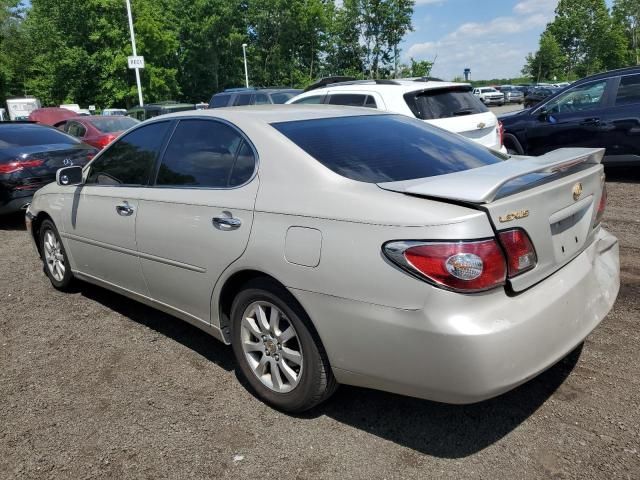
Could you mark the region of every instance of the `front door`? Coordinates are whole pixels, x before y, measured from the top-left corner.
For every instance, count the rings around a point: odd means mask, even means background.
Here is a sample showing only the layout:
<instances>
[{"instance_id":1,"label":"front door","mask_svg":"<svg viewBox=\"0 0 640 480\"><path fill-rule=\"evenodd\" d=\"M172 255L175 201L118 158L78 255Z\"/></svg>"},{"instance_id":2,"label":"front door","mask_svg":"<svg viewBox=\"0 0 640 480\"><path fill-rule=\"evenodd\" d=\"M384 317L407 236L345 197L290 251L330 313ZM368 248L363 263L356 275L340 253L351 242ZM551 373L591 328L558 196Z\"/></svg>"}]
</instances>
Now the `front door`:
<instances>
[{"instance_id":1,"label":"front door","mask_svg":"<svg viewBox=\"0 0 640 480\"><path fill-rule=\"evenodd\" d=\"M537 118L537 123L527 130L527 154L537 156L562 147L598 147L603 145L603 113L606 108L607 97L605 95L607 84L606 79L578 86L568 90L545 104L535 109L532 114Z\"/></svg>"},{"instance_id":2,"label":"front door","mask_svg":"<svg viewBox=\"0 0 640 480\"><path fill-rule=\"evenodd\" d=\"M214 285L224 270L243 253L248 242L253 220L253 212L258 186L258 178L255 174L256 166L256 153L247 138L236 128L213 119L187 118L179 121L164 154L153 186L142 190L137 221L137 245L145 278L152 298L204 322L210 323L210 304Z\"/></svg>"},{"instance_id":3,"label":"front door","mask_svg":"<svg viewBox=\"0 0 640 480\"><path fill-rule=\"evenodd\" d=\"M88 167L85 178L85 183L64 199L67 204L63 210L66 214L62 234L67 240L75 270L132 292L148 296L136 247L136 223L138 216L140 190L147 186L170 123L166 121L142 126L134 130L113 144L93 161Z\"/></svg>"}]
</instances>

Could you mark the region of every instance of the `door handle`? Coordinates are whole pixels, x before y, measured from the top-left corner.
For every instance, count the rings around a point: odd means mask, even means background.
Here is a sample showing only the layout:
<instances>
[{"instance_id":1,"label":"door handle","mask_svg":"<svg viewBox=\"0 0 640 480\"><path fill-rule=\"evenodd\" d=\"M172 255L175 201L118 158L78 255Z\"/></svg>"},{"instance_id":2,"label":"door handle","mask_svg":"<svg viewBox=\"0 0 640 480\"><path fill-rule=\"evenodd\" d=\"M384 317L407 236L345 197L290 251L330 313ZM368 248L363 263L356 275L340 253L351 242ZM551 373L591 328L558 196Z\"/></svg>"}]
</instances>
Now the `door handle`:
<instances>
[{"instance_id":1,"label":"door handle","mask_svg":"<svg viewBox=\"0 0 640 480\"><path fill-rule=\"evenodd\" d=\"M116 206L115 208L117 213L121 216L131 216L134 212L134 208L129 205L127 201L125 201L121 204Z\"/></svg>"},{"instance_id":2,"label":"door handle","mask_svg":"<svg viewBox=\"0 0 640 480\"><path fill-rule=\"evenodd\" d=\"M242 223L240 219L234 217L222 216L217 216L212 219L215 226L222 227L229 230L236 229L240 227Z\"/></svg>"},{"instance_id":3,"label":"door handle","mask_svg":"<svg viewBox=\"0 0 640 480\"><path fill-rule=\"evenodd\" d=\"M600 124L600 119L598 118L588 118L590 119L586 119L580 123L582 124L580 125L589 126L599 126Z\"/></svg>"}]
</instances>

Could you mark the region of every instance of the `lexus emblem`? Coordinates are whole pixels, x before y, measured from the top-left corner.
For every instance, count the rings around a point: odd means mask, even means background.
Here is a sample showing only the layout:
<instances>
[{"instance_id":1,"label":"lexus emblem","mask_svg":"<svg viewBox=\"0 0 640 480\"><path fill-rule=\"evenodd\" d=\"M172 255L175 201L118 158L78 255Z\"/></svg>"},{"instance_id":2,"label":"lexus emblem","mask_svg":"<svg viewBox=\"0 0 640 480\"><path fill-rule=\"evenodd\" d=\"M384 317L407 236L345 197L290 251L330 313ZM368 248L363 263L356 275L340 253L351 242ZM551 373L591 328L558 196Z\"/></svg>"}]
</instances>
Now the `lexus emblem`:
<instances>
[{"instance_id":1,"label":"lexus emblem","mask_svg":"<svg viewBox=\"0 0 640 480\"><path fill-rule=\"evenodd\" d=\"M65 158L62 163L63 163L63 165L68 167L73 165L73 161L69 158Z\"/></svg>"},{"instance_id":2,"label":"lexus emblem","mask_svg":"<svg viewBox=\"0 0 640 480\"><path fill-rule=\"evenodd\" d=\"M581 196L583 191L583 187L581 182L577 182L573 187L572 192L574 201L578 201Z\"/></svg>"}]
</instances>

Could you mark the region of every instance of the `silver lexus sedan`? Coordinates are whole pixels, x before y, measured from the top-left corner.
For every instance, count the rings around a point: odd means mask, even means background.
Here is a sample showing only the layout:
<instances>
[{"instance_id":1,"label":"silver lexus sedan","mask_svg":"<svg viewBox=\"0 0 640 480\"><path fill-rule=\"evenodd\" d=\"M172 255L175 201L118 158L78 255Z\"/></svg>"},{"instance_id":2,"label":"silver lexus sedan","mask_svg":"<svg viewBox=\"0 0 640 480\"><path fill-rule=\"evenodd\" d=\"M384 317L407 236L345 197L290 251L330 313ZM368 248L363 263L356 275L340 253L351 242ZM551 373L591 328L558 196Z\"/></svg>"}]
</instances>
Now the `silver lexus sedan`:
<instances>
[{"instance_id":1,"label":"silver lexus sedan","mask_svg":"<svg viewBox=\"0 0 640 480\"><path fill-rule=\"evenodd\" d=\"M412 118L361 108L299 105L192 111L157 117L126 132L85 167L73 166L58 170L56 181L37 192L27 212L27 223L53 287L65 291L75 279L94 283L179 317L232 346L241 373L258 396L276 408L294 413L308 409L328 398L340 382L450 403L472 403L500 394L526 381L560 360L582 342L611 309L619 290L618 241L600 225L606 202L601 149L560 149L540 157L508 157Z\"/></svg>"}]
</instances>

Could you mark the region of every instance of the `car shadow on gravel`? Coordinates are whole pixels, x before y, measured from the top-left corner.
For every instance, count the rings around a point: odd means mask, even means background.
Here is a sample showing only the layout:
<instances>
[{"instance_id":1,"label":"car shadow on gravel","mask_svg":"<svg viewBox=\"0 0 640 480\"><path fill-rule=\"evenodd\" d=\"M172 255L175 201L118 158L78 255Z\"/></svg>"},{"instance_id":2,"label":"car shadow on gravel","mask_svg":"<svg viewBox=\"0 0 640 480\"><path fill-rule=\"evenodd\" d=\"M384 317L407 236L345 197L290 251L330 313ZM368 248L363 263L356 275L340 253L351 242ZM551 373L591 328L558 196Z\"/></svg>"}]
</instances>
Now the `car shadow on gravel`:
<instances>
[{"instance_id":1,"label":"car shadow on gravel","mask_svg":"<svg viewBox=\"0 0 640 480\"><path fill-rule=\"evenodd\" d=\"M424 454L444 458L463 458L478 452L498 441L516 428L539 408L562 384L578 362L582 349L581 345L553 367L521 386L496 398L470 405L450 405L391 394L367 389L342 386L329 402L316 408L304 417L311 418L321 415L326 415L336 420Z\"/></svg>"},{"instance_id":2,"label":"car shadow on gravel","mask_svg":"<svg viewBox=\"0 0 640 480\"><path fill-rule=\"evenodd\" d=\"M215 364L228 371L234 370L235 366L232 350L206 333L184 321L109 290L84 282L78 282L76 289L81 295L103 305L137 323L145 326L175 341L196 352Z\"/></svg>"},{"instance_id":3,"label":"car shadow on gravel","mask_svg":"<svg viewBox=\"0 0 640 480\"><path fill-rule=\"evenodd\" d=\"M23 212L18 212L20 213L12 214L0 215L0 231L14 231L25 230L25 217Z\"/></svg>"}]
</instances>

